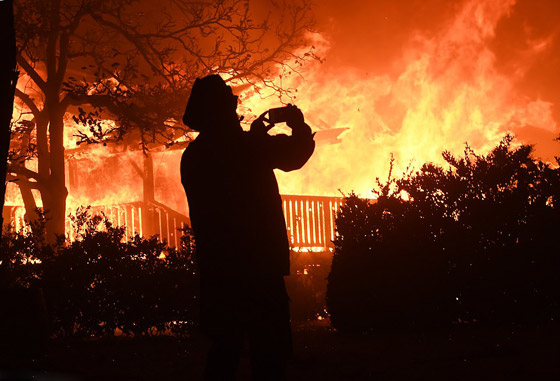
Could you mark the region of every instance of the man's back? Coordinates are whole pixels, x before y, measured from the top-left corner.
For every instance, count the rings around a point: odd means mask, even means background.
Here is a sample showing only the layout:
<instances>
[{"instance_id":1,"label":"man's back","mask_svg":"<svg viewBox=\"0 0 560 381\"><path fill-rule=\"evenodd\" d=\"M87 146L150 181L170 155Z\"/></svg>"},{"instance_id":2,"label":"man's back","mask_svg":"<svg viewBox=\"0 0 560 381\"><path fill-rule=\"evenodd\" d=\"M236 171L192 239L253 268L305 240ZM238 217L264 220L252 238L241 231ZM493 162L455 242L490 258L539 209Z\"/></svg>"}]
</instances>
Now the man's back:
<instances>
[{"instance_id":1,"label":"man's back","mask_svg":"<svg viewBox=\"0 0 560 381\"><path fill-rule=\"evenodd\" d=\"M283 135L275 136L243 132L227 136L201 135L185 150L181 165L182 180L188 198L191 221L197 242L198 262L202 272L208 267L213 271L265 272L285 275L289 274L289 247L279 192L273 169L293 170L303 166L313 151L313 141L309 131L297 137Z\"/></svg>"}]
</instances>

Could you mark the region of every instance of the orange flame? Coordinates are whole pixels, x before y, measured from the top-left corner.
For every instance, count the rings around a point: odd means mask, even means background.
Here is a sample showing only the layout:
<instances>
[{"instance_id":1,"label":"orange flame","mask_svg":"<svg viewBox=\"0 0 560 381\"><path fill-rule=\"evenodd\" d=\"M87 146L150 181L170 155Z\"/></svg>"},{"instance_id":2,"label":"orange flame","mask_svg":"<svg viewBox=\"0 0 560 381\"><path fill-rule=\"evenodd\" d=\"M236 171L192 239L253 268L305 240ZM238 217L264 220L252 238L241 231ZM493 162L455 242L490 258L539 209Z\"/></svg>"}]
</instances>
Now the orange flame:
<instances>
[{"instance_id":1,"label":"orange flame","mask_svg":"<svg viewBox=\"0 0 560 381\"><path fill-rule=\"evenodd\" d=\"M324 144L318 134L316 153L302 170L292 173L277 172L281 194L336 195L339 188L346 193L354 189L359 195L369 197L376 177L386 178L391 154L396 158L395 175L404 170L411 164L417 168L423 163L429 161L442 164L441 151L448 150L455 154L463 152L465 141L480 154L488 151L508 132L521 134L527 126L534 126L551 133L559 133L550 102L517 94L514 88L515 79L500 73L495 66L495 56L487 43L495 34L498 22L511 12L515 0L494 1L467 1L445 27L432 35L413 34L403 51L399 73L395 75L371 75L352 68L327 68L319 62L314 62L302 69L302 76L295 74L278 77L277 83L294 90L293 102L301 108L313 130L320 131L337 128L349 128L340 135L341 143ZM90 147L81 159L90 176L72 183L68 200L68 212L83 204L100 205L142 200L142 183L129 161L140 163L142 153L125 151L117 153L106 147ZM155 196L157 200L186 215L186 200L180 183L179 164L181 151L154 153ZM265 87L245 89L240 96L240 113L248 116L245 127L260 113L291 99L284 97L281 101ZM328 36L315 33L308 36L318 55L328 59L330 47ZM10 185L6 203L21 205L21 199L15 186ZM75 148L71 136L75 127L69 119L67 148ZM535 47L535 52L546 48L547 41L541 41ZM519 63L521 76L529 61Z\"/></svg>"},{"instance_id":2,"label":"orange flame","mask_svg":"<svg viewBox=\"0 0 560 381\"><path fill-rule=\"evenodd\" d=\"M557 127L552 115L552 104L539 99L528 99L516 95L513 90L513 79L500 74L494 67L495 56L486 44L494 35L498 21L510 12L515 1L471 1L466 4L453 21L437 35L431 37L415 35L403 55L404 69L398 76L371 76L352 69L328 71L318 62L305 69L302 77L292 76L283 84L298 90L294 101L304 112L309 123L315 129L349 127L340 144L318 146L310 162L301 171L291 174L278 173L281 193L297 194L334 195L340 187L345 193L354 190L363 196L369 196L376 177L385 178L388 174L390 154L395 156L397 175L411 163L417 168L424 162L444 163L440 154L446 149L454 153L462 153L465 141L478 152L485 152L495 145L506 132L513 132L530 124L555 133ZM245 94L242 105L257 112L278 105L278 100L273 98L261 99L260 95L250 91ZM328 59L329 44L325 37L315 34L313 42Z\"/></svg>"}]
</instances>

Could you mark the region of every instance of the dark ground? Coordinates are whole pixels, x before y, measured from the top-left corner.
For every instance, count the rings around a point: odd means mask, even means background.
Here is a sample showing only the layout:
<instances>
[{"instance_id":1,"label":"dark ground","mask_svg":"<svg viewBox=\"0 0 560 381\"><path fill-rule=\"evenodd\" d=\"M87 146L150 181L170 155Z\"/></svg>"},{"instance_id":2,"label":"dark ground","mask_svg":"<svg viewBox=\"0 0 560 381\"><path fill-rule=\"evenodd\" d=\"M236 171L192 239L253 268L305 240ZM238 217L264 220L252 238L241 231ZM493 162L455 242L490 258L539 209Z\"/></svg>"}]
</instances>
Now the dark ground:
<instances>
[{"instance_id":1,"label":"dark ground","mask_svg":"<svg viewBox=\"0 0 560 381\"><path fill-rule=\"evenodd\" d=\"M439 380L522 379L533 380L560 379L560 327L556 325L540 328L512 328L487 329L471 326L458 326L452 329L420 333L416 332L389 331L360 336L341 334L331 329L325 322L294 324L294 356L288 368L289 380L400 380L423 379ZM168 337L116 338L86 341L50 341L45 357L33 359L0 359L0 379L70 380L197 380L201 378L207 341L199 334L194 332L191 338L183 339ZM248 357L244 355L239 380L249 379Z\"/></svg>"}]
</instances>

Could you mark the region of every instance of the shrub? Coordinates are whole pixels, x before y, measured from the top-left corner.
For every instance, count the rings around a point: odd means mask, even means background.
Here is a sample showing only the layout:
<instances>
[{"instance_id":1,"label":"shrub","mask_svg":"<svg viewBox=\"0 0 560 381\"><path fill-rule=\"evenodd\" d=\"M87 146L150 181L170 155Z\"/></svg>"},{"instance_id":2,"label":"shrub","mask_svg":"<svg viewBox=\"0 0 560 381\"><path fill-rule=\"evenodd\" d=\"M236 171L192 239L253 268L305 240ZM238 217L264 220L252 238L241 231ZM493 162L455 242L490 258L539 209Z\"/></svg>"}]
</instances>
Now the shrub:
<instances>
[{"instance_id":1,"label":"shrub","mask_svg":"<svg viewBox=\"0 0 560 381\"><path fill-rule=\"evenodd\" d=\"M486 156L479 156L467 146L464 157L457 158L446 152L442 155L449 165L449 169L426 163L418 172L405 174L401 179L378 185L378 198L376 202L360 199L354 195L347 197L336 221L338 235L327 292L327 305L334 327L363 330L389 326L439 324L457 321L496 323L545 321L559 318L560 276L560 244L555 234L560 218L560 170L531 158L531 146L511 147L512 138L508 136Z\"/></svg>"},{"instance_id":2,"label":"shrub","mask_svg":"<svg viewBox=\"0 0 560 381\"><path fill-rule=\"evenodd\" d=\"M38 228L14 233L7 232L3 238L0 269L4 287L35 287L43 289L54 333L58 335L91 336L113 335L117 328L125 334L139 335L160 333L166 330L180 334L193 323L198 283L196 271L191 259L194 247L190 234L185 235L179 249L168 247L156 237L144 238L137 235L128 240L124 239L125 232L123 227L115 227L103 216L90 216L88 208L81 208L73 218L73 229L77 239L73 242L60 242L55 246L46 245Z\"/></svg>"}]
</instances>

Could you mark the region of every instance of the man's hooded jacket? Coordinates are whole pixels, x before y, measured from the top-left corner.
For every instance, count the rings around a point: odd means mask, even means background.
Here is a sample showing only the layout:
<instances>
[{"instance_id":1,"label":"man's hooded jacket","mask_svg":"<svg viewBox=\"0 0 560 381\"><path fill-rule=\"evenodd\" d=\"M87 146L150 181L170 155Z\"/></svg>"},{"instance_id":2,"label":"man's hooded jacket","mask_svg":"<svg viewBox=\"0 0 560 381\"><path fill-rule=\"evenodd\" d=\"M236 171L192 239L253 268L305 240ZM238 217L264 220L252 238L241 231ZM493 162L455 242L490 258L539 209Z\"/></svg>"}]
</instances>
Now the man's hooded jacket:
<instances>
[{"instance_id":1,"label":"man's hooded jacket","mask_svg":"<svg viewBox=\"0 0 560 381\"><path fill-rule=\"evenodd\" d=\"M313 136L310 127L304 124L292 127L292 136L283 134L271 136L265 133L245 132L238 126L231 129L202 122L215 120L219 123L240 123L236 121L221 121L213 116L220 112L223 100L211 97L220 91L217 87L225 85L219 76L210 76L198 81L193 88L184 120L189 127L199 130L201 134L186 148L181 161L181 179L187 195L191 222L196 241L197 263L203 276L205 273L222 274L268 274L289 275L289 244L278 186L273 169L290 171L302 168L314 151Z\"/></svg>"}]
</instances>

